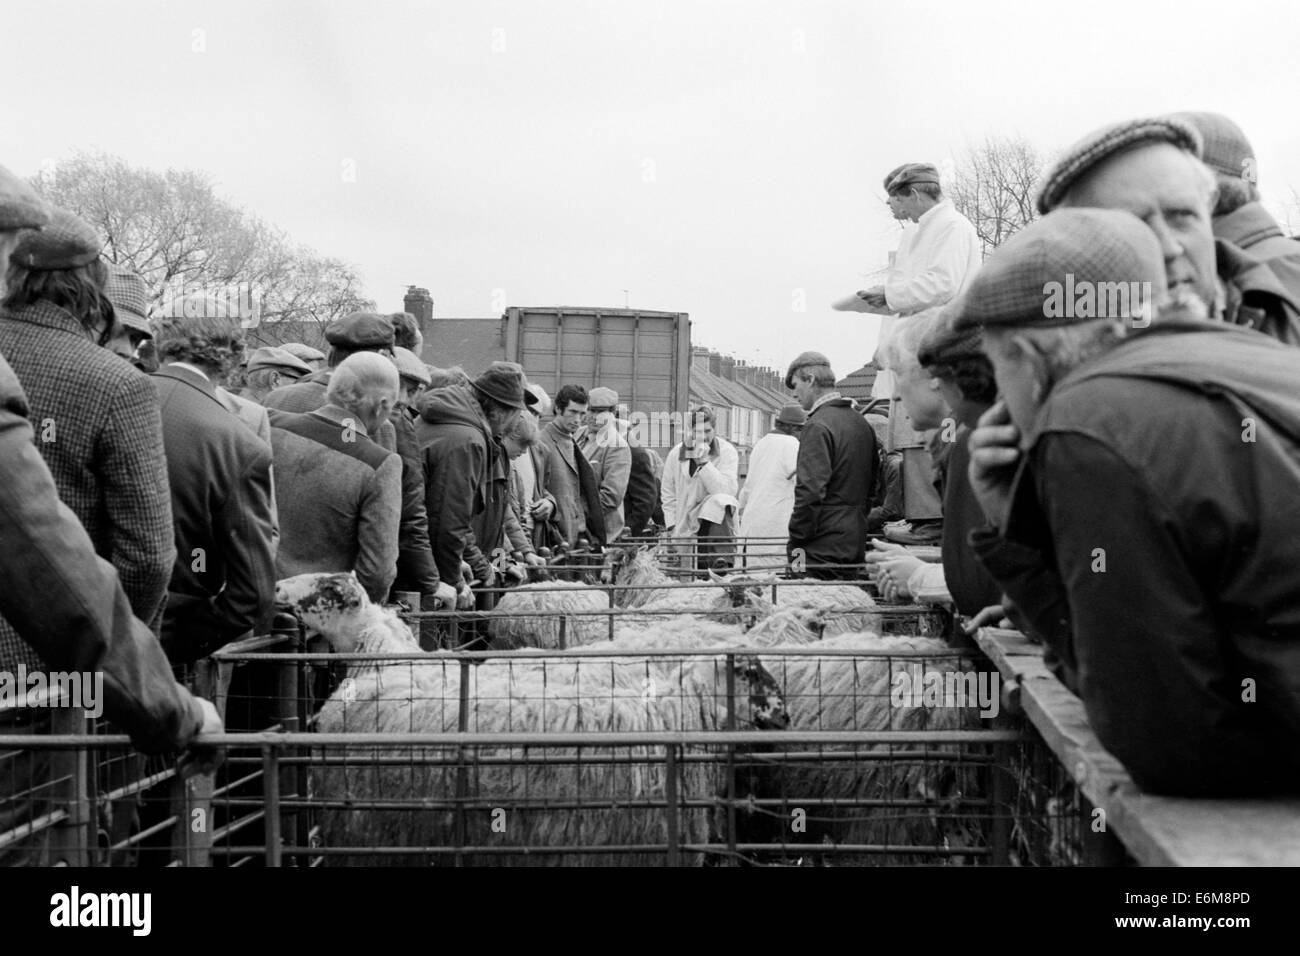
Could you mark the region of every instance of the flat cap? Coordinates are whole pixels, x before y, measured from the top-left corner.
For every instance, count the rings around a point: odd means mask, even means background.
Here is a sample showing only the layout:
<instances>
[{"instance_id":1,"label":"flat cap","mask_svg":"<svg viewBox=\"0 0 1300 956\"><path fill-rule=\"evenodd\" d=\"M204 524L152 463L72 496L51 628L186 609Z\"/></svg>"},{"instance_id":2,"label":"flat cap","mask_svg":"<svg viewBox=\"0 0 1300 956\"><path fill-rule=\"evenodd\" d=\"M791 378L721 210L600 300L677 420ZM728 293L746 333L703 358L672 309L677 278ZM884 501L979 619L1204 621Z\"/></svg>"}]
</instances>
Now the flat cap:
<instances>
[{"instance_id":1,"label":"flat cap","mask_svg":"<svg viewBox=\"0 0 1300 956\"><path fill-rule=\"evenodd\" d=\"M588 393L588 409L614 408L618 405L619 397L617 392L607 387L595 387Z\"/></svg>"},{"instance_id":2,"label":"flat cap","mask_svg":"<svg viewBox=\"0 0 1300 956\"><path fill-rule=\"evenodd\" d=\"M807 419L807 414L800 405L793 403L783 405L776 418L777 423L795 426L801 426L805 424Z\"/></svg>"},{"instance_id":3,"label":"flat cap","mask_svg":"<svg viewBox=\"0 0 1300 956\"><path fill-rule=\"evenodd\" d=\"M922 368L952 363L959 360L982 355L982 327L977 325L959 329L955 327L955 318L961 305L943 309L932 323L929 329L922 337L918 351L918 360Z\"/></svg>"},{"instance_id":4,"label":"flat cap","mask_svg":"<svg viewBox=\"0 0 1300 956\"><path fill-rule=\"evenodd\" d=\"M1244 133L1237 124L1224 115L1210 112L1182 112L1172 115L1172 119L1186 123L1194 127L1202 138L1202 159L1212 169L1227 176L1239 177L1253 183L1257 181L1256 162L1253 150Z\"/></svg>"},{"instance_id":5,"label":"flat cap","mask_svg":"<svg viewBox=\"0 0 1300 956\"><path fill-rule=\"evenodd\" d=\"M113 305L117 319L129 329L152 337L152 329L147 316L149 301L148 289L144 279L126 267L115 264L109 264L109 272L104 291Z\"/></svg>"},{"instance_id":6,"label":"flat cap","mask_svg":"<svg viewBox=\"0 0 1300 956\"><path fill-rule=\"evenodd\" d=\"M432 381L430 374L427 368L410 349L399 346L394 346L392 360L400 376L418 382L421 386L428 387Z\"/></svg>"},{"instance_id":7,"label":"flat cap","mask_svg":"<svg viewBox=\"0 0 1300 956\"><path fill-rule=\"evenodd\" d=\"M927 183L937 185L941 184L938 168L931 164L919 163L912 163L903 165L886 187L891 192L919 184Z\"/></svg>"},{"instance_id":8,"label":"flat cap","mask_svg":"<svg viewBox=\"0 0 1300 956\"><path fill-rule=\"evenodd\" d=\"M12 261L32 271L51 271L72 269L87 265L97 259L104 245L104 241L90 224L68 210L54 209L51 214L49 221L43 229L24 233L11 257Z\"/></svg>"},{"instance_id":9,"label":"flat cap","mask_svg":"<svg viewBox=\"0 0 1300 956\"><path fill-rule=\"evenodd\" d=\"M1200 157L1202 152L1201 134L1188 122L1170 117L1148 117L1130 120L1106 126L1092 132L1066 150L1046 175L1037 198L1037 208L1040 213L1046 213L1058 205L1072 186L1087 173L1105 160L1135 147L1164 142L1169 143Z\"/></svg>"},{"instance_id":10,"label":"flat cap","mask_svg":"<svg viewBox=\"0 0 1300 956\"><path fill-rule=\"evenodd\" d=\"M326 355L319 350L301 343L283 343L278 347L293 355L305 363L310 363L314 361L325 361Z\"/></svg>"},{"instance_id":11,"label":"flat cap","mask_svg":"<svg viewBox=\"0 0 1300 956\"><path fill-rule=\"evenodd\" d=\"M888 192L893 181L906 167L909 164L901 164L886 174L883 181L883 185L886 191Z\"/></svg>"},{"instance_id":12,"label":"flat cap","mask_svg":"<svg viewBox=\"0 0 1300 956\"><path fill-rule=\"evenodd\" d=\"M30 185L4 167L0 165L0 231L14 231L22 229L39 229L46 225L50 218L50 209Z\"/></svg>"},{"instance_id":13,"label":"flat cap","mask_svg":"<svg viewBox=\"0 0 1300 956\"><path fill-rule=\"evenodd\" d=\"M249 372L264 368L272 368L290 373L297 377L309 374L313 371L311 367L283 347L260 347L250 354L246 366Z\"/></svg>"},{"instance_id":14,"label":"flat cap","mask_svg":"<svg viewBox=\"0 0 1300 956\"><path fill-rule=\"evenodd\" d=\"M390 316L368 312L355 312L333 321L326 327L325 338L330 345L351 350L384 348L391 350L394 344L394 329Z\"/></svg>"},{"instance_id":15,"label":"flat cap","mask_svg":"<svg viewBox=\"0 0 1300 956\"><path fill-rule=\"evenodd\" d=\"M830 360L819 352L807 351L800 354L789 366L785 380L785 384L788 389L793 389L794 385L793 378L795 372L801 368L824 365L830 367Z\"/></svg>"},{"instance_id":16,"label":"flat cap","mask_svg":"<svg viewBox=\"0 0 1300 956\"><path fill-rule=\"evenodd\" d=\"M551 401L549 396L545 390L540 384L534 383L528 383L525 387L526 391L533 395L535 403L529 403L529 410L534 412L539 416L550 414L551 408Z\"/></svg>"},{"instance_id":17,"label":"flat cap","mask_svg":"<svg viewBox=\"0 0 1300 956\"><path fill-rule=\"evenodd\" d=\"M513 362L494 362L471 384L475 390L505 406L524 410L537 403L537 397L526 389L527 382L522 367Z\"/></svg>"},{"instance_id":18,"label":"flat cap","mask_svg":"<svg viewBox=\"0 0 1300 956\"><path fill-rule=\"evenodd\" d=\"M1062 326L1102 318L1126 319L1144 325L1149 322L1152 303L1164 293L1166 284L1162 251L1155 233L1133 214L1119 210L1068 207L1054 211L1028 225L997 249L976 273L964 294L953 307L953 329L961 330L976 326Z\"/></svg>"}]
</instances>

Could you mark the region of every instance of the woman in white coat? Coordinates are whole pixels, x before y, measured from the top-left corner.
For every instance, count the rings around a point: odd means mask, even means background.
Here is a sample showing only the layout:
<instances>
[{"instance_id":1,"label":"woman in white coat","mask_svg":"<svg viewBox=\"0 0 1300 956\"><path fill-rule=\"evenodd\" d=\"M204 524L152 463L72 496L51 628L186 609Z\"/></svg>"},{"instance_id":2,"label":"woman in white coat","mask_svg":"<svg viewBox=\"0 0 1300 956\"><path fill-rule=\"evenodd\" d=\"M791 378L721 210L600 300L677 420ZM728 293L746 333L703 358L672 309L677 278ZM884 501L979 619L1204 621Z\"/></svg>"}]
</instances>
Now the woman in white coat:
<instances>
[{"instance_id":1,"label":"woman in white coat","mask_svg":"<svg viewBox=\"0 0 1300 956\"><path fill-rule=\"evenodd\" d=\"M748 561L763 564L781 563L785 560L789 521L793 510L799 442L798 437L807 415L798 404L787 404L778 415L774 430L757 442L751 454L747 478L739 496L740 507L739 535L744 538L779 538L783 541L744 546Z\"/></svg>"}]
</instances>

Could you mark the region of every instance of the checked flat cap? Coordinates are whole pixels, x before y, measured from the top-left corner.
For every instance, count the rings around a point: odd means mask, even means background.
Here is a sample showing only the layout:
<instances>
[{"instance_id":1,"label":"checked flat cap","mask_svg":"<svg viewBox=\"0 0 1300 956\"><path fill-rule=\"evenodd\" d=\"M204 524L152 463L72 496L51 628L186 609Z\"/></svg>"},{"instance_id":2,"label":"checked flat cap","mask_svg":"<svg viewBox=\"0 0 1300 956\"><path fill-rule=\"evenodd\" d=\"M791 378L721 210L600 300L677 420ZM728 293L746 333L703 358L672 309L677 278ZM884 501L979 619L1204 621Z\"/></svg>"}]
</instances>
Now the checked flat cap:
<instances>
[{"instance_id":1,"label":"checked flat cap","mask_svg":"<svg viewBox=\"0 0 1300 956\"><path fill-rule=\"evenodd\" d=\"M918 361L923 368L951 363L963 359L982 355L983 328L978 325L957 329L955 322L960 304L944 309L931 324L930 328L922 337L918 351Z\"/></svg>"},{"instance_id":2,"label":"checked flat cap","mask_svg":"<svg viewBox=\"0 0 1300 956\"><path fill-rule=\"evenodd\" d=\"M325 361L326 355L319 350L301 343L283 343L278 347L293 355L305 363L309 363L315 361Z\"/></svg>"},{"instance_id":3,"label":"checked flat cap","mask_svg":"<svg viewBox=\"0 0 1300 956\"><path fill-rule=\"evenodd\" d=\"M22 229L39 229L46 225L51 217L49 207L27 183L4 167L0 165L0 231L14 231Z\"/></svg>"},{"instance_id":4,"label":"checked flat cap","mask_svg":"<svg viewBox=\"0 0 1300 956\"><path fill-rule=\"evenodd\" d=\"M1201 135L1194 126L1185 121L1171 117L1150 117L1136 119L1110 125L1094 131L1067 149L1047 174L1036 199L1039 213L1046 213L1058 206L1073 185L1088 172L1111 157L1141 145L1166 142L1192 153L1199 158L1202 153Z\"/></svg>"},{"instance_id":5,"label":"checked flat cap","mask_svg":"<svg viewBox=\"0 0 1300 956\"><path fill-rule=\"evenodd\" d=\"M12 255L12 260L24 268L34 271L51 271L72 269L87 265L99 257L105 242L90 224L68 210L55 209L43 230L24 233Z\"/></svg>"},{"instance_id":6,"label":"checked flat cap","mask_svg":"<svg viewBox=\"0 0 1300 956\"><path fill-rule=\"evenodd\" d=\"M400 377L412 380L427 388L433 382L428 369L411 350L400 346L394 346L392 360L397 369Z\"/></svg>"},{"instance_id":7,"label":"checked flat cap","mask_svg":"<svg viewBox=\"0 0 1300 956\"><path fill-rule=\"evenodd\" d=\"M1237 124L1224 115L1210 112L1182 112L1172 115L1172 119L1186 123L1194 127L1202 137L1203 148L1202 159L1212 169L1227 176L1236 176L1256 183L1256 162L1253 150L1244 133Z\"/></svg>"},{"instance_id":8,"label":"checked flat cap","mask_svg":"<svg viewBox=\"0 0 1300 956\"><path fill-rule=\"evenodd\" d=\"M615 390L605 387L595 387L589 393L588 409L614 408L618 405L619 397Z\"/></svg>"},{"instance_id":9,"label":"checked flat cap","mask_svg":"<svg viewBox=\"0 0 1300 956\"><path fill-rule=\"evenodd\" d=\"M117 319L129 329L152 336L152 330L147 316L149 301L148 288L143 278L125 267L111 263L104 291L113 305Z\"/></svg>"},{"instance_id":10,"label":"checked flat cap","mask_svg":"<svg viewBox=\"0 0 1300 956\"><path fill-rule=\"evenodd\" d=\"M891 192L918 184L927 183L937 185L941 184L938 168L931 164L919 163L912 163L903 165L886 187Z\"/></svg>"},{"instance_id":11,"label":"checked flat cap","mask_svg":"<svg viewBox=\"0 0 1300 956\"><path fill-rule=\"evenodd\" d=\"M1026 226L989 257L954 308L953 329L962 330L977 326L1063 326L1100 318L1149 320L1152 302L1164 293L1166 287L1163 256L1156 234L1134 215L1126 211L1088 208L1061 208Z\"/></svg>"},{"instance_id":12,"label":"checked flat cap","mask_svg":"<svg viewBox=\"0 0 1300 956\"><path fill-rule=\"evenodd\" d=\"M282 347L267 346L255 349L248 357L246 367L249 372L264 368L274 368L292 376L296 379L311 373L312 368Z\"/></svg>"}]
</instances>

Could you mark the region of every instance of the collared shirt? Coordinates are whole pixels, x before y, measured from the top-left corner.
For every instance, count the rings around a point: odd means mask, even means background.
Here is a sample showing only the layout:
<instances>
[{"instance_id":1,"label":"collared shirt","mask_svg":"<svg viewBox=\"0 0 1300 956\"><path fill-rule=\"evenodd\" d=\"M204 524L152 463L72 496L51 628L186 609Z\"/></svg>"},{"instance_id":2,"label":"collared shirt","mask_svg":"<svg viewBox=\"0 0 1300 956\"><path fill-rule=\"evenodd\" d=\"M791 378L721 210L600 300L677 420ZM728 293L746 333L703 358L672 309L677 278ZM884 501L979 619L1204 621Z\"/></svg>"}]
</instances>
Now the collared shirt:
<instances>
[{"instance_id":1,"label":"collared shirt","mask_svg":"<svg viewBox=\"0 0 1300 956\"><path fill-rule=\"evenodd\" d=\"M890 309L904 316L944 304L956 297L966 286L981 263L980 243L974 227L946 198L922 214L913 235L901 245L893 267L888 272L885 284L886 301Z\"/></svg>"},{"instance_id":2,"label":"collared shirt","mask_svg":"<svg viewBox=\"0 0 1300 956\"><path fill-rule=\"evenodd\" d=\"M830 391L818 398L814 403L808 413L810 415L827 402L841 398L839 391Z\"/></svg>"}]
</instances>

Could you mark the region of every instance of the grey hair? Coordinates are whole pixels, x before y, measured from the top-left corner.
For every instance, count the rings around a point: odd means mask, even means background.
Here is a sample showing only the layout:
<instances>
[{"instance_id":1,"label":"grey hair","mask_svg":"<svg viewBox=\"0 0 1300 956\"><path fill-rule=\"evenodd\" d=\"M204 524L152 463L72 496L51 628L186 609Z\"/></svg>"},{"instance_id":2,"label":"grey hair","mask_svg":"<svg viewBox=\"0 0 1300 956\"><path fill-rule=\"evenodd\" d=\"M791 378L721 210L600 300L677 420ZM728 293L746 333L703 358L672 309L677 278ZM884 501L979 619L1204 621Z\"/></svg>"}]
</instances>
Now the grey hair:
<instances>
[{"instance_id":1,"label":"grey hair","mask_svg":"<svg viewBox=\"0 0 1300 956\"><path fill-rule=\"evenodd\" d=\"M518 415L502 437L511 439L523 448L529 448L538 441L539 433L536 416L531 415Z\"/></svg>"},{"instance_id":2,"label":"grey hair","mask_svg":"<svg viewBox=\"0 0 1300 956\"><path fill-rule=\"evenodd\" d=\"M934 308L898 321L880 353L881 362L885 368L898 373L906 372L920 368L919 353L922 340L932 328L941 310Z\"/></svg>"},{"instance_id":3,"label":"grey hair","mask_svg":"<svg viewBox=\"0 0 1300 956\"><path fill-rule=\"evenodd\" d=\"M1227 215L1249 203L1259 201L1260 196L1256 184L1238 175L1229 175L1216 173L1217 196L1212 211L1214 217Z\"/></svg>"},{"instance_id":4,"label":"grey hair","mask_svg":"<svg viewBox=\"0 0 1300 956\"><path fill-rule=\"evenodd\" d=\"M376 352L365 351L353 354L342 361L333 371L327 390L327 401L359 414L366 402L385 397L395 404L399 393L399 378L396 368L388 358Z\"/></svg>"},{"instance_id":5,"label":"grey hair","mask_svg":"<svg viewBox=\"0 0 1300 956\"><path fill-rule=\"evenodd\" d=\"M1013 351L1028 355L1037 354L1042 360L1048 373L1045 385L1049 388L1078 366L1109 350L1128 334L1124 320L1105 318L1064 326L1040 327L1008 327L990 326L985 328L985 351L1007 354Z\"/></svg>"}]
</instances>

